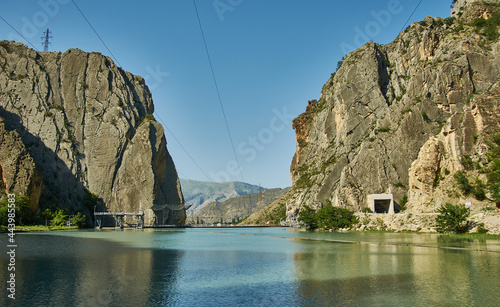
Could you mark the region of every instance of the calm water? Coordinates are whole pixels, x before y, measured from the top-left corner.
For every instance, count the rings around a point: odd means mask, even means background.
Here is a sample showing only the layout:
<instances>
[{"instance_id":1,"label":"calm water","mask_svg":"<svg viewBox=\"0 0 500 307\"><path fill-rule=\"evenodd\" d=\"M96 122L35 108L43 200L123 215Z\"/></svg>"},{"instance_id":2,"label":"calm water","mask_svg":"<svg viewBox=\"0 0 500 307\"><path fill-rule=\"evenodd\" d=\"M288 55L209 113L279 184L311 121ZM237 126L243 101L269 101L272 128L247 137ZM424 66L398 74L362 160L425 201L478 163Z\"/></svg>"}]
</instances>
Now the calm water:
<instances>
[{"instance_id":1,"label":"calm water","mask_svg":"<svg viewBox=\"0 0 500 307\"><path fill-rule=\"evenodd\" d=\"M5 283L7 279L6 235L1 235L0 279L4 284L0 290L0 306L308 306L317 305L376 306L499 306L500 297L500 242L448 242L430 234L360 233L308 233L278 228L248 228L244 229L204 229L168 230L82 231L20 234L16 235L18 247L16 253L16 303L7 298ZM436 248L445 246L457 246L497 252L458 250ZM321 241L326 240L360 241L364 243L348 243Z\"/></svg>"}]
</instances>

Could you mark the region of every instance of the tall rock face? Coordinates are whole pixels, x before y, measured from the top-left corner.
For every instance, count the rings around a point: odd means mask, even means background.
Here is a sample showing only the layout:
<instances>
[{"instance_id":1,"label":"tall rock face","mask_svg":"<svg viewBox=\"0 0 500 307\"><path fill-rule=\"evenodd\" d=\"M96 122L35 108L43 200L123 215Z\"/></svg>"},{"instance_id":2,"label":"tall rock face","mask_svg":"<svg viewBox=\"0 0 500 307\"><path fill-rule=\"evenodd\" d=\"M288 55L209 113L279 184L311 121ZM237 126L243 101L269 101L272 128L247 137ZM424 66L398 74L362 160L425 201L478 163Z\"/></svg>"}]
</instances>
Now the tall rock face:
<instances>
[{"instance_id":1,"label":"tall rock face","mask_svg":"<svg viewBox=\"0 0 500 307\"><path fill-rule=\"evenodd\" d=\"M171 224L185 222L184 202L176 170L167 148L162 126L154 121L152 114L154 109L150 93L143 79L119 68L107 57L97 53L87 53L77 49L71 49L63 53L47 53L34 51L19 43L1 41L0 46L0 117L4 119L6 129L17 133L31 156L43 181L43 190L40 202L41 207L65 208L74 212L83 210L88 213L96 205L98 210L123 211L145 211L146 224L160 223ZM101 204L91 204L85 201L89 192L98 195L102 200Z\"/></svg>"},{"instance_id":2,"label":"tall rock face","mask_svg":"<svg viewBox=\"0 0 500 307\"><path fill-rule=\"evenodd\" d=\"M29 204L33 212L37 212L38 204L41 194L43 185L42 180L34 162L27 149L22 142L19 134L15 131L6 131L4 119L0 118L0 198L9 193L13 193L28 196L30 201Z\"/></svg>"},{"instance_id":3,"label":"tall rock face","mask_svg":"<svg viewBox=\"0 0 500 307\"><path fill-rule=\"evenodd\" d=\"M296 212L305 205L317 208L329 200L333 205L358 210L367 206L367 194L393 193L396 202L409 198L408 207L420 211L424 194L429 211L441 202L428 193L436 188L436 174L447 168L449 173L460 169L460 157L465 154L484 153L488 136L499 126L498 97L500 62L500 42L494 32L486 33L486 27L469 25L463 18L472 18L478 8L489 7L482 16L490 17L498 5L486 5L481 1L469 1L458 18L439 18L426 17L423 21L412 24L391 43L383 46L371 42L345 56L339 68L324 85L319 100L309 101L306 111L293 121L297 146L291 165L292 191L285 198L288 212Z\"/></svg>"}]
</instances>

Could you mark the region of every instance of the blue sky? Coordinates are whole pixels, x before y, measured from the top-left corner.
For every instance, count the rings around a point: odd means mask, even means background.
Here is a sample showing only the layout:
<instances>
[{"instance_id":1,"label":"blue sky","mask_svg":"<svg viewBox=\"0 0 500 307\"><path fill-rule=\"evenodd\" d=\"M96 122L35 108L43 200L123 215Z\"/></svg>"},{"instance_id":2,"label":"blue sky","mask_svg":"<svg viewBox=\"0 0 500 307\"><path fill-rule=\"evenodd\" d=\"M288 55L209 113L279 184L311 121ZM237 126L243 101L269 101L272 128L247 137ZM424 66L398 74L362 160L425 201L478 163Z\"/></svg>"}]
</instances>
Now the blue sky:
<instances>
[{"instance_id":1,"label":"blue sky","mask_svg":"<svg viewBox=\"0 0 500 307\"><path fill-rule=\"evenodd\" d=\"M270 188L291 186L289 168L295 149L295 138L291 120L304 111L308 100L319 98L321 89L344 54L370 40L383 44L391 42L398 34L420 1L412 0L307 1L303 0L196 0L199 13L236 154L235 158L222 113L192 0L149 1L75 0L78 5L124 69L145 78L153 96L155 113L175 136L165 129L169 149L181 178L208 181L244 181ZM71 0L10 1L0 0L0 15L27 38L39 50L43 50L40 38L48 27L53 34L49 51L64 51L70 48L78 48L88 52L97 51L110 56L108 51L80 14ZM449 17L451 0L423 0L409 22L420 21L427 15ZM0 20L0 38L25 42L6 23ZM200 167L185 153L184 148Z\"/></svg>"}]
</instances>

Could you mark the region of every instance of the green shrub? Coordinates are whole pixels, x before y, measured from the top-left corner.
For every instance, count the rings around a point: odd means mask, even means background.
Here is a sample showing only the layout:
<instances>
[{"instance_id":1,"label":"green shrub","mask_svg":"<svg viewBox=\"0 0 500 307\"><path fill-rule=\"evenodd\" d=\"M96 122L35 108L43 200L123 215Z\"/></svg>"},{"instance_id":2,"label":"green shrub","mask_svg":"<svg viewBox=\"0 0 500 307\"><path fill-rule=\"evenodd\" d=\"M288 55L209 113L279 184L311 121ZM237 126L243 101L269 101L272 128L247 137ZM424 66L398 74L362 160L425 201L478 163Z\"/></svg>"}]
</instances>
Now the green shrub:
<instances>
[{"instance_id":1,"label":"green shrub","mask_svg":"<svg viewBox=\"0 0 500 307\"><path fill-rule=\"evenodd\" d=\"M472 223L467 220L470 214L470 209L465 207L465 205L454 205L447 203L439 208L438 211L440 214L436 219L436 228L439 233L446 233L450 232L457 233L465 233L469 231L472 227Z\"/></svg>"},{"instance_id":2,"label":"green shrub","mask_svg":"<svg viewBox=\"0 0 500 307\"><path fill-rule=\"evenodd\" d=\"M366 207L362 209L361 212L366 213L373 213L372 209L367 207Z\"/></svg>"},{"instance_id":3,"label":"green shrub","mask_svg":"<svg viewBox=\"0 0 500 307\"><path fill-rule=\"evenodd\" d=\"M471 192L474 197L478 200L482 201L486 199L486 193L485 191L486 187L484 183L481 180L477 179L476 180Z\"/></svg>"},{"instance_id":4,"label":"green shrub","mask_svg":"<svg viewBox=\"0 0 500 307\"><path fill-rule=\"evenodd\" d=\"M490 41L496 40L499 36L498 29L497 30L499 23L500 25L500 12L495 12L491 17L487 19L481 18L477 18L470 24L475 27L477 33L482 34Z\"/></svg>"},{"instance_id":5,"label":"green shrub","mask_svg":"<svg viewBox=\"0 0 500 307\"><path fill-rule=\"evenodd\" d=\"M473 161L471 156L466 154L465 154L460 157L460 162L465 169L468 170L472 169L473 167Z\"/></svg>"},{"instance_id":6,"label":"green shrub","mask_svg":"<svg viewBox=\"0 0 500 307\"><path fill-rule=\"evenodd\" d=\"M51 224L55 226L65 226L68 220L68 216L66 212L63 210L57 210L53 215L53 217L51 221Z\"/></svg>"},{"instance_id":7,"label":"green shrub","mask_svg":"<svg viewBox=\"0 0 500 307\"><path fill-rule=\"evenodd\" d=\"M316 216L318 227L326 229L331 229L348 228L353 224L357 222L357 218L354 216L354 212L344 208L336 207L329 205L327 205L317 211L315 216Z\"/></svg>"},{"instance_id":8,"label":"green shrub","mask_svg":"<svg viewBox=\"0 0 500 307\"><path fill-rule=\"evenodd\" d=\"M78 226L78 228L82 228L86 226L86 216L78 212L78 213L70 218L71 224L74 225Z\"/></svg>"},{"instance_id":9,"label":"green shrub","mask_svg":"<svg viewBox=\"0 0 500 307\"><path fill-rule=\"evenodd\" d=\"M401 208L401 212L402 211L406 210L406 206L408 202L408 198L407 194L405 194L400 201L399 204Z\"/></svg>"},{"instance_id":10,"label":"green shrub","mask_svg":"<svg viewBox=\"0 0 500 307\"><path fill-rule=\"evenodd\" d=\"M458 185L458 186L463 193L463 194L467 196L468 195L472 192L473 188L470 184L469 181L465 175L464 172L460 171L458 171L458 172L454 174L454 178L456 181Z\"/></svg>"},{"instance_id":11,"label":"green shrub","mask_svg":"<svg viewBox=\"0 0 500 307\"><path fill-rule=\"evenodd\" d=\"M380 127L382 128L375 129L375 134L381 133L390 132L391 130L389 126L384 126L386 127Z\"/></svg>"},{"instance_id":12,"label":"green shrub","mask_svg":"<svg viewBox=\"0 0 500 307\"><path fill-rule=\"evenodd\" d=\"M27 225L33 223L35 215L31 209L29 203L29 197L22 195L16 195L15 200L15 215L16 225ZM1 225L7 226L8 198L9 197L4 196L0 201L0 219Z\"/></svg>"},{"instance_id":13,"label":"green shrub","mask_svg":"<svg viewBox=\"0 0 500 307\"><path fill-rule=\"evenodd\" d=\"M297 219L300 224L305 227L309 230L313 230L317 228L318 227L315 215L315 210L308 206L304 206L300 212L299 211L299 216Z\"/></svg>"},{"instance_id":14,"label":"green shrub","mask_svg":"<svg viewBox=\"0 0 500 307\"><path fill-rule=\"evenodd\" d=\"M156 120L152 114L146 114L143 119L143 121L152 121L156 122Z\"/></svg>"},{"instance_id":15,"label":"green shrub","mask_svg":"<svg viewBox=\"0 0 500 307\"><path fill-rule=\"evenodd\" d=\"M331 229L348 228L353 224L358 222L357 218L352 211L344 208L336 207L332 206L328 201L327 205L320 209L316 211L306 205L299 213L298 221L305 227L309 230L313 230L318 228Z\"/></svg>"}]
</instances>

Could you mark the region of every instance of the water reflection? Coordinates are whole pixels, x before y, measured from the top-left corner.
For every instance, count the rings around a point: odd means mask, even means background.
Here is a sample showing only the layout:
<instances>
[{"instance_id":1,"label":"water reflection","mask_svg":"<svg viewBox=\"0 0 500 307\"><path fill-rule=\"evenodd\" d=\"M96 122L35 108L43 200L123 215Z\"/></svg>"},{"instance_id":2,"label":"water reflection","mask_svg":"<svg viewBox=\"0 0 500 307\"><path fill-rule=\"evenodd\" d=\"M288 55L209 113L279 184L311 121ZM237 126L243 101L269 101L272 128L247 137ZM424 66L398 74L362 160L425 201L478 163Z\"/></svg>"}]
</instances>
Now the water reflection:
<instances>
[{"instance_id":1,"label":"water reflection","mask_svg":"<svg viewBox=\"0 0 500 307\"><path fill-rule=\"evenodd\" d=\"M124 302L128 305L137 305L144 306L151 302L151 292L158 292L157 288L161 286L163 295L167 298L171 285L175 284L177 266L183 252L166 250L133 249L118 243L96 239L76 237L37 234L36 236L30 235L18 235L19 248L17 253L16 266L16 283L17 293L15 302L16 306L107 306L114 302ZM7 301L5 287L0 288L0 306L9 306L13 301ZM1 269L0 274L0 280L6 280L6 270ZM1 268L5 268L7 263L2 256Z\"/></svg>"},{"instance_id":2,"label":"water reflection","mask_svg":"<svg viewBox=\"0 0 500 307\"><path fill-rule=\"evenodd\" d=\"M437 237L408 234L347 233L340 234L293 232L280 229L251 229L209 230L194 229L182 231L94 231L62 232L46 234L20 234L16 237L19 247L16 260L17 292L16 306L226 306L281 306L348 305L390 306L399 305L463 305L496 306L500 298L500 285L497 281L500 273L500 253L445 249L437 248L448 243L438 241ZM0 260L0 280L7 280L7 260L4 255ZM7 298L6 287L0 289L0 306L12 306ZM352 241L364 243L343 243L327 241L312 241L317 239ZM468 248L478 245L474 242L460 242ZM488 241L488 247L498 245L498 241Z\"/></svg>"},{"instance_id":3,"label":"water reflection","mask_svg":"<svg viewBox=\"0 0 500 307\"><path fill-rule=\"evenodd\" d=\"M472 305L482 302L486 305L494 306L499 297L498 293L500 289L497 283L491 281L499 275L498 254L492 253L446 250L424 247L380 245L376 244L357 244L313 242L307 244L307 249L294 255L294 262L299 282L298 290L301 302L309 302L313 305L345 304L350 305L374 305L378 306L389 305Z\"/></svg>"}]
</instances>

